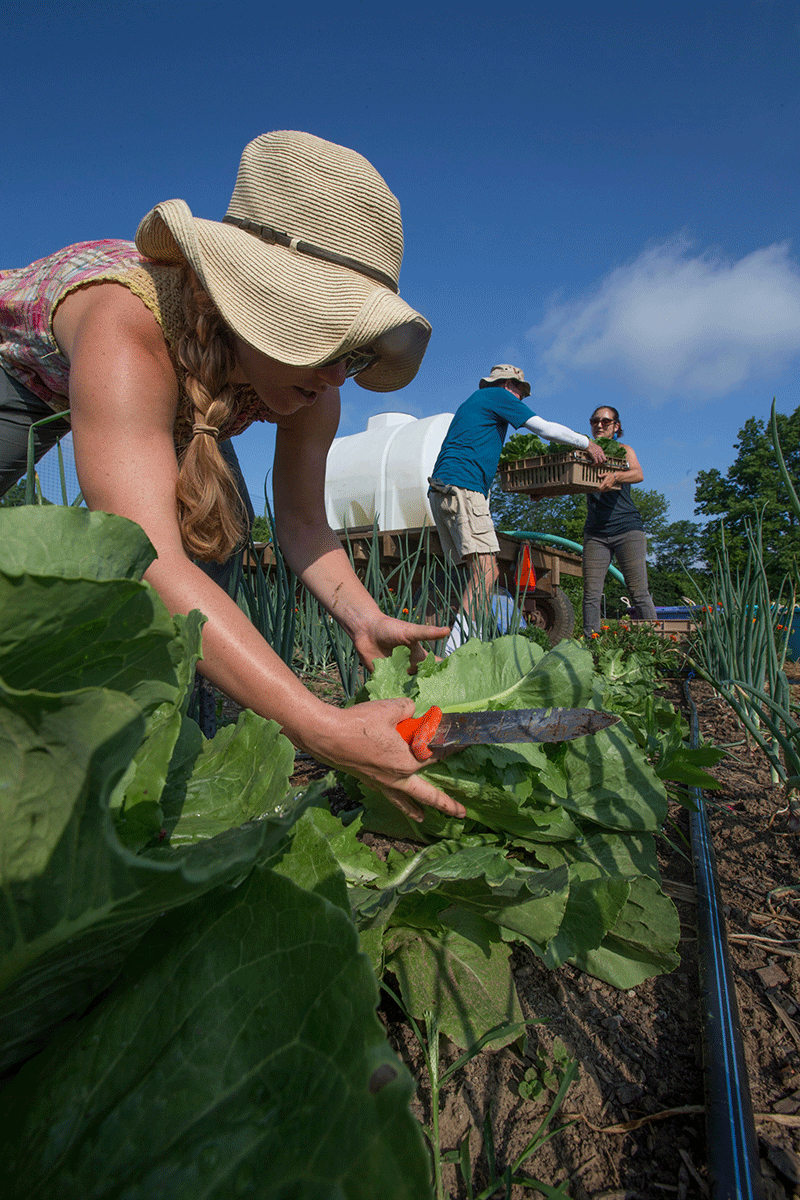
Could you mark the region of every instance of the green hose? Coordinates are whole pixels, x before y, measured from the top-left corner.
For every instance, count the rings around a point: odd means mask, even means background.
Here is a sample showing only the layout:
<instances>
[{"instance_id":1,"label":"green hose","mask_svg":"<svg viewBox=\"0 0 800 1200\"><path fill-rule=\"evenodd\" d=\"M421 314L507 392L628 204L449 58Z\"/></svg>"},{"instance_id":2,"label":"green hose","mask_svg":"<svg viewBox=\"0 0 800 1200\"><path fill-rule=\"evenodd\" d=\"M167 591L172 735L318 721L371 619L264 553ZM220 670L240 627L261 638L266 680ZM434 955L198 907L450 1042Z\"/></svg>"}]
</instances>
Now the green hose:
<instances>
[{"instance_id":1,"label":"green hose","mask_svg":"<svg viewBox=\"0 0 800 1200\"><path fill-rule=\"evenodd\" d=\"M552 543L571 550L581 555L583 551L582 545L566 538L556 535L526 531L509 531L501 530L504 536L520 540L538 541ZM620 583L625 584L624 576L615 566L609 565L609 571Z\"/></svg>"}]
</instances>

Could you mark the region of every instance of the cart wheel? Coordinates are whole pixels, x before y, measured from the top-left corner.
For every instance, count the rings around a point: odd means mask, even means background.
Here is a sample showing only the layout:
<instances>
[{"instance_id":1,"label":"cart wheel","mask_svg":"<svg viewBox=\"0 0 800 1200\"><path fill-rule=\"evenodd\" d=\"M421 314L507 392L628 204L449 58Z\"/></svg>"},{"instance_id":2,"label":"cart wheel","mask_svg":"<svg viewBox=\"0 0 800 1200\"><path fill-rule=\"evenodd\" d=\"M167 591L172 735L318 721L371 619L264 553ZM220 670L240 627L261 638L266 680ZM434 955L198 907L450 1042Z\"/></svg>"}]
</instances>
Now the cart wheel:
<instances>
[{"instance_id":1,"label":"cart wheel","mask_svg":"<svg viewBox=\"0 0 800 1200\"><path fill-rule=\"evenodd\" d=\"M569 598L559 588L553 596L536 596L535 601L535 608L526 614L530 623L544 630L553 646L562 640L572 636L575 625L575 613Z\"/></svg>"}]
</instances>

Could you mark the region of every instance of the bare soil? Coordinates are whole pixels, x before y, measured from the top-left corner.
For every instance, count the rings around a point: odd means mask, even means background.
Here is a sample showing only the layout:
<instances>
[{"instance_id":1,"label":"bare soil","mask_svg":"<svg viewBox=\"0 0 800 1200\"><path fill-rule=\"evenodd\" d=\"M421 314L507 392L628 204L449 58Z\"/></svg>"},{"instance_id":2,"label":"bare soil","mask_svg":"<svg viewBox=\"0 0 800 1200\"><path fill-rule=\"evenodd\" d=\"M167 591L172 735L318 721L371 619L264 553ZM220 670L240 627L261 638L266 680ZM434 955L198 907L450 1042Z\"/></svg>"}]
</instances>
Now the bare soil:
<instances>
[{"instance_id":1,"label":"bare soil","mask_svg":"<svg viewBox=\"0 0 800 1200\"><path fill-rule=\"evenodd\" d=\"M572 1200L648 1200L672 1196L682 1200L708 1196L694 882L688 847L673 848L664 840L660 854L663 885L676 904L681 920L680 965L672 974L648 981L632 991L620 992L570 967L550 971L525 947L514 952L515 977L525 1017L542 1022L533 1027L524 1057L513 1049L483 1053L447 1086L440 1123L442 1147L455 1149L468 1131L475 1188L484 1187L487 1176L482 1126L490 1109L498 1162L502 1168L521 1152L539 1124L553 1096L536 1102L519 1097L519 1084L539 1045L549 1051L558 1037L580 1064L580 1078L568 1092L557 1123L566 1126L526 1164L526 1171L553 1186L561 1183ZM772 785L765 757L743 741L741 724L707 684L694 680L689 684L703 741L729 748L729 755L713 772L724 788L707 799L707 810L719 874L767 1200L800 1197L800 890L798 879L799 814L786 806L782 791ZM430 1123L430 1103L419 1046L397 1008L387 999L380 1008L390 1041L420 1083L413 1107L422 1122ZM682 682L666 681L664 693L688 714ZM466 1192L450 1167L445 1181L452 1200L464 1200ZM689 814L675 803L670 813L688 841ZM309 760L298 762L298 781L323 771ZM448 1045L444 1057L451 1062L458 1053ZM329 797L335 809L343 800L335 792ZM800 670L796 670L795 694L800 693Z\"/></svg>"}]
</instances>

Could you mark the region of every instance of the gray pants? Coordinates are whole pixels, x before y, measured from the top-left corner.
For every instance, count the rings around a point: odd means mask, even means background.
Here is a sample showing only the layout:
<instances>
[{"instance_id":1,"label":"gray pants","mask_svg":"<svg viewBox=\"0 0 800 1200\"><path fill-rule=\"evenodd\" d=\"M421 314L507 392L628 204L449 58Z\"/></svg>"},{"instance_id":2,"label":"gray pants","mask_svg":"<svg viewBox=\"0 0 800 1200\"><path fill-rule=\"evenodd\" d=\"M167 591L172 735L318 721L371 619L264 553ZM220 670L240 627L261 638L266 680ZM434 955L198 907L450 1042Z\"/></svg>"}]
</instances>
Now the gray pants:
<instances>
[{"instance_id":1,"label":"gray pants","mask_svg":"<svg viewBox=\"0 0 800 1200\"><path fill-rule=\"evenodd\" d=\"M624 533L609 537L594 534L585 538L583 546L583 627L586 638L601 630L600 604L605 579L612 557L616 558L617 564L624 577L629 597L638 617L645 619L658 619L649 589L646 565L646 534L640 530L632 530Z\"/></svg>"},{"instance_id":2,"label":"gray pants","mask_svg":"<svg viewBox=\"0 0 800 1200\"><path fill-rule=\"evenodd\" d=\"M10 376L5 370L0 370L0 496L4 495L14 484L26 474L29 431L34 423L53 414L53 410L30 390ZM70 429L69 421L62 417L34 430L34 458L37 463ZM248 517L248 525L252 527L254 511L232 442L228 440L220 443L219 448L233 475ZM230 591L242 556L238 553L224 563L197 563L199 567L223 589Z\"/></svg>"}]
</instances>

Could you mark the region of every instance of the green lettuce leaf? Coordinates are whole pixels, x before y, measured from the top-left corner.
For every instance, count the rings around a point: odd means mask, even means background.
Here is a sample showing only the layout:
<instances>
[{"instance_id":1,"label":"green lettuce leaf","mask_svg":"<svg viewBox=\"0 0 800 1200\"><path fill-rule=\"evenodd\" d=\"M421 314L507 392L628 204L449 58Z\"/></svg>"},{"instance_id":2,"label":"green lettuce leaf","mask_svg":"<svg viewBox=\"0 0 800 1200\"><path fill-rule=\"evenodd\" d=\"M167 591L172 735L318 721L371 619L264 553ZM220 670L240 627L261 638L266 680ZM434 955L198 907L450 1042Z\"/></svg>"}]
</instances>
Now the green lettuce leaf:
<instances>
[{"instance_id":1,"label":"green lettuce leaf","mask_svg":"<svg viewBox=\"0 0 800 1200\"><path fill-rule=\"evenodd\" d=\"M332 815L319 807L307 808L293 828L290 837L286 839L280 853L273 858L270 865L274 871L291 879L300 887L323 897L333 904L337 905L350 915L351 907L346 878L326 835L326 818ZM321 782L330 784L330 779Z\"/></svg>"},{"instance_id":2,"label":"green lettuce leaf","mask_svg":"<svg viewBox=\"0 0 800 1200\"><path fill-rule=\"evenodd\" d=\"M435 1013L440 1031L463 1050L473 1046L487 1033L501 1025L508 1027L492 1044L495 1050L519 1040L524 1028L522 1013L510 968L510 948L502 942L497 927L478 917L455 910L452 914L453 927L436 932L406 927L390 929L386 939L386 967L396 976L406 1010L419 1021L423 1021L427 1010Z\"/></svg>"},{"instance_id":3,"label":"green lettuce leaf","mask_svg":"<svg viewBox=\"0 0 800 1200\"><path fill-rule=\"evenodd\" d=\"M614 829L656 831L662 826L667 810L667 798L665 788L632 736L622 725L615 725L594 735L562 744L561 765L568 783L567 793L560 801L567 810L599 825Z\"/></svg>"},{"instance_id":4,"label":"green lettuce leaf","mask_svg":"<svg viewBox=\"0 0 800 1200\"><path fill-rule=\"evenodd\" d=\"M614 981L639 980L674 965L676 917L673 904L661 892L653 837L665 820L667 800L663 783L631 730L622 723L594 735L555 745L523 744L471 746L423 768L424 776L465 805L467 817L459 822L427 808L421 826L402 815L382 797L364 788L363 827L390 836L430 843L393 878L359 885L353 907L360 929L386 928L385 945L399 945L397 929L414 930L407 943L418 958L442 937L443 911L495 925L504 941L522 940L553 967L569 960ZM532 655L519 637L506 637L486 646L474 640L416 680L407 674L408 652L399 652L376 669L376 682L365 690L377 698L404 695L414 698L417 714L436 704L447 712L530 706L594 706L607 689L595 672L591 654L574 643L562 643L547 655ZM619 659L612 661L621 703L629 703L632 688L643 688L641 702L668 731L676 716L646 697L653 683L638 682L645 674Z\"/></svg>"},{"instance_id":5,"label":"green lettuce leaf","mask_svg":"<svg viewBox=\"0 0 800 1200\"><path fill-rule=\"evenodd\" d=\"M410 658L407 648L397 648L390 658L376 661L373 673L363 692L370 700L407 696L415 700L418 715L434 704L446 712L495 710L535 707L580 707L591 703L594 693L593 664L591 654L571 641L564 641L546 655L538 645L521 635L509 635L485 644L473 638L440 663L426 663L427 669L412 677L408 673Z\"/></svg>"},{"instance_id":6,"label":"green lettuce leaf","mask_svg":"<svg viewBox=\"0 0 800 1200\"><path fill-rule=\"evenodd\" d=\"M546 945L544 960L549 967L555 968L579 954L598 949L607 934L614 926L629 896L631 888L630 883L624 878L597 878L581 879L577 870L573 867L570 872L568 901L561 925L557 933Z\"/></svg>"},{"instance_id":7,"label":"green lettuce leaf","mask_svg":"<svg viewBox=\"0 0 800 1200\"><path fill-rule=\"evenodd\" d=\"M194 723L184 718L182 722L184 737L180 759L172 762L162 802L168 839L172 846L181 846L212 837L225 830L259 818L266 813L279 814L283 800L286 813L292 806L288 780L294 768L294 749L275 722L265 720L248 709L239 714L236 724L223 727L212 740L205 740ZM196 752L193 756L188 749L188 742Z\"/></svg>"},{"instance_id":8,"label":"green lettuce leaf","mask_svg":"<svg viewBox=\"0 0 800 1200\"><path fill-rule=\"evenodd\" d=\"M569 897L569 875L566 867L558 867L550 871L527 871L513 870L499 886L494 886L479 878L441 883L438 892L439 896L448 899L451 904L480 915L500 927L506 940L521 940L532 946L544 945L552 939L561 927Z\"/></svg>"},{"instance_id":9,"label":"green lettuce leaf","mask_svg":"<svg viewBox=\"0 0 800 1200\"><path fill-rule=\"evenodd\" d=\"M317 803L307 811L307 817L326 840L349 886L374 885L378 886L389 879L391 872L389 865L380 858L373 849L359 840L358 834L361 827L356 813L336 817L330 810L326 800Z\"/></svg>"},{"instance_id":10,"label":"green lettuce leaf","mask_svg":"<svg viewBox=\"0 0 800 1200\"><path fill-rule=\"evenodd\" d=\"M614 926L598 948L574 955L569 961L588 973L621 989L633 988L648 978L674 970L680 960L677 948L680 935L679 920L674 905L662 892L657 882L647 876L631 880L630 894Z\"/></svg>"}]
</instances>

